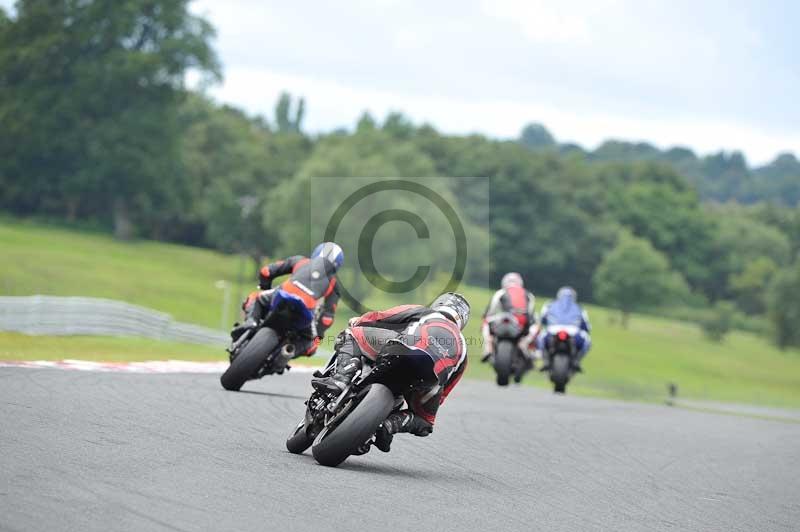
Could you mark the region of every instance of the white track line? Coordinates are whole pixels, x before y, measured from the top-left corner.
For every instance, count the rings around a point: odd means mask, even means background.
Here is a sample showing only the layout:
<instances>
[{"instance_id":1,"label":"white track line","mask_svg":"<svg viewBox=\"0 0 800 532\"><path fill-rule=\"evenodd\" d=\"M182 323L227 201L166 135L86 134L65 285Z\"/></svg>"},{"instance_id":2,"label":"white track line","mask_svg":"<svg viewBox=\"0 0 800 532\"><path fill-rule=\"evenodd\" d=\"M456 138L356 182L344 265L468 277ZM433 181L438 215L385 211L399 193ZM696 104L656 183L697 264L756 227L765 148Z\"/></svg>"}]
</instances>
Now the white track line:
<instances>
[{"instance_id":1,"label":"white track line","mask_svg":"<svg viewBox=\"0 0 800 532\"><path fill-rule=\"evenodd\" d=\"M63 360L61 361L0 361L0 367L35 368L51 368L55 369L102 372L153 373L223 373L230 365L226 362L197 362L177 360L169 360L133 362L99 362L79 360ZM295 373L309 373L314 371L316 367L299 365L292 365L290 372Z\"/></svg>"}]
</instances>

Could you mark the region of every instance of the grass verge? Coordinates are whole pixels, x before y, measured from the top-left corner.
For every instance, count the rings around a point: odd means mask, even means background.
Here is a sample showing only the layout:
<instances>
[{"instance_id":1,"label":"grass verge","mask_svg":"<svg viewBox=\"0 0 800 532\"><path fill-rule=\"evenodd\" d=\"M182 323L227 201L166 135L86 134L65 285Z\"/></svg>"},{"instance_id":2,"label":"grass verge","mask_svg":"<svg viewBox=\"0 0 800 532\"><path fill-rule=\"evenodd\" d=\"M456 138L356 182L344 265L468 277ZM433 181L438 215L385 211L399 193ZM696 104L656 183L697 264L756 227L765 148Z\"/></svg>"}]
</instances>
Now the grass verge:
<instances>
[{"instance_id":1,"label":"grass verge","mask_svg":"<svg viewBox=\"0 0 800 532\"><path fill-rule=\"evenodd\" d=\"M172 314L178 320L219 328L224 293L215 287L216 280L236 281L241 264L238 258L202 249L147 241L121 243L106 235L0 218L0 293L7 295L49 294L94 296L122 300ZM613 311L600 307L588 306L593 325L593 349L584 362L585 374L575 376L568 393L633 400L658 401L665 399L667 383L677 383L680 397L800 408L800 350L779 351L764 338L745 332L732 332L721 344L708 341L697 326L687 322L633 314L628 328L623 328ZM0 358L21 360L78 358L104 361L166 359L225 360L225 351L207 347L131 338L83 337L37 337L0 333ZM479 331L481 313L493 292L463 285L460 289L473 305L473 318L464 333L470 344L469 378L494 379L491 367L479 363L482 347ZM371 308L384 308L413 301L392 299L378 293L365 301ZM343 329L353 313L342 303L330 336ZM526 385L549 387L545 374L529 374ZM237 289L227 307L231 322L238 313ZM242 290L253 288L255 282L246 282ZM414 298L423 301L434 294ZM253 268L246 262L243 272Z\"/></svg>"}]
</instances>

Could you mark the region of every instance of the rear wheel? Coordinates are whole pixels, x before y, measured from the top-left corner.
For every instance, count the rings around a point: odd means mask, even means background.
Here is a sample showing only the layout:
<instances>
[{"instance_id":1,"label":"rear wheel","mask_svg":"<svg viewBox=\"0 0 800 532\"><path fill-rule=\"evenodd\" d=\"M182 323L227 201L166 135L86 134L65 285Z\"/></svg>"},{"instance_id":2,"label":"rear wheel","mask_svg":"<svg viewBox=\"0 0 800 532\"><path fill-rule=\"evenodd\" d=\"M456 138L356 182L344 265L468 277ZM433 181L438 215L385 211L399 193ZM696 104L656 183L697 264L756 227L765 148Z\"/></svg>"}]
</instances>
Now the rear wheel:
<instances>
[{"instance_id":1,"label":"rear wheel","mask_svg":"<svg viewBox=\"0 0 800 532\"><path fill-rule=\"evenodd\" d=\"M551 363L550 378L553 383L555 393L565 393L567 383L569 379L569 356L562 354L555 354Z\"/></svg>"},{"instance_id":2,"label":"rear wheel","mask_svg":"<svg viewBox=\"0 0 800 532\"><path fill-rule=\"evenodd\" d=\"M512 371L513 349L514 347L512 342L505 340L497 342L497 346L494 363L496 374L497 385L506 386L509 382L509 377Z\"/></svg>"},{"instance_id":3,"label":"rear wheel","mask_svg":"<svg viewBox=\"0 0 800 532\"><path fill-rule=\"evenodd\" d=\"M312 447L312 453L317 462L326 466L337 466L353 453L373 435L380 424L384 421L391 411L394 405L394 396L390 389L381 384L377 383L371 385L370 389L358 405L336 426L324 429L317 437Z\"/></svg>"},{"instance_id":4,"label":"rear wheel","mask_svg":"<svg viewBox=\"0 0 800 532\"><path fill-rule=\"evenodd\" d=\"M302 421L296 428L293 434L286 440L286 446L288 451L294 454L301 454L312 445L313 439L307 433L305 425L305 421Z\"/></svg>"},{"instance_id":5,"label":"rear wheel","mask_svg":"<svg viewBox=\"0 0 800 532\"><path fill-rule=\"evenodd\" d=\"M247 380L253 378L266 361L268 356L278 345L279 339L275 331L269 328L263 328L258 330L252 339L244 346L239 354L234 358L229 367L221 377L220 382L225 390L238 391Z\"/></svg>"}]
</instances>

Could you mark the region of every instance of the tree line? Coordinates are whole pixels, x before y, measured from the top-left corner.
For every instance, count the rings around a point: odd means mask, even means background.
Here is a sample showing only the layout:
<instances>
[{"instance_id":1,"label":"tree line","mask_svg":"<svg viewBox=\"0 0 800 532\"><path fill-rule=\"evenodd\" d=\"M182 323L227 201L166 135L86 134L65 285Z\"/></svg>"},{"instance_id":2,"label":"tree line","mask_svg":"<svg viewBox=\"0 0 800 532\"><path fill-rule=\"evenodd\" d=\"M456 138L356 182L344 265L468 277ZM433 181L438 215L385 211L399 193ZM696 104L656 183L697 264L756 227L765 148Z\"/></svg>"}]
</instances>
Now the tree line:
<instances>
[{"instance_id":1,"label":"tree line","mask_svg":"<svg viewBox=\"0 0 800 532\"><path fill-rule=\"evenodd\" d=\"M563 154L578 154L589 160L603 162L623 162L642 161L661 162L671 166L688 180L698 192L702 200L719 202L734 201L745 204L768 202L793 207L800 203L800 162L792 152L780 153L771 163L751 168L741 151L719 152L700 157L687 147L677 147L661 150L647 142L630 142L618 140L607 140L594 150L587 150L573 143L559 143L551 133L541 124L534 123L526 126L519 140L532 149L553 150Z\"/></svg>"},{"instance_id":2,"label":"tree line","mask_svg":"<svg viewBox=\"0 0 800 532\"><path fill-rule=\"evenodd\" d=\"M720 336L732 325L770 333L781 346L799 345L800 223L797 160L789 153L761 168L750 169L739 153L699 157L681 147L661 152L649 145L610 141L593 151L557 142L542 124L531 124L515 139L500 140L478 135L447 135L428 124L415 124L398 112L379 118L364 113L353 127L312 135L302 130L306 101L282 94L271 116L251 116L234 107L219 104L185 86L189 69L211 82L221 79L221 67L212 47L214 31L208 22L188 12L188 0L21 0L13 16L0 10L0 206L5 212L104 226L120 238L154 238L245 254L257 262L266 256L304 251L309 217L297 216L313 176L369 177L489 177L489 195L454 178L440 193L457 206L480 253L472 254L467 280L496 282L505 271L520 271L535 291L551 295L561 284L572 284L584 299L621 309L624 320L630 311L650 310L703 321L710 334Z\"/></svg>"}]
</instances>

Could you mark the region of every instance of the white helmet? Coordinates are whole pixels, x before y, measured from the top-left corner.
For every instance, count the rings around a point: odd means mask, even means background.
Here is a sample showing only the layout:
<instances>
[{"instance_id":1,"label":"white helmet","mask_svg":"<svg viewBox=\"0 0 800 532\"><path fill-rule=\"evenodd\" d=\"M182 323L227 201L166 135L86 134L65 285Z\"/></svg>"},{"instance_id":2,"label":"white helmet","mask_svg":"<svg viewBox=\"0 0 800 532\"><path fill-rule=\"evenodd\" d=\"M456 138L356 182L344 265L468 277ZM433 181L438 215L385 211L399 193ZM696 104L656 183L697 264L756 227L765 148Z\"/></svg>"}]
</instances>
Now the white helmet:
<instances>
[{"instance_id":1,"label":"white helmet","mask_svg":"<svg viewBox=\"0 0 800 532\"><path fill-rule=\"evenodd\" d=\"M315 247L311 254L311 258L321 257L333 264L336 271L343 265L344 256L342 248L337 244L333 242L323 242Z\"/></svg>"},{"instance_id":2,"label":"white helmet","mask_svg":"<svg viewBox=\"0 0 800 532\"><path fill-rule=\"evenodd\" d=\"M501 283L502 288L507 288L513 286L524 287L524 282L520 274L515 272L506 273L502 278Z\"/></svg>"},{"instance_id":3,"label":"white helmet","mask_svg":"<svg viewBox=\"0 0 800 532\"><path fill-rule=\"evenodd\" d=\"M441 313L445 315L458 325L459 329L463 330L469 320L470 314L470 306L467 300L460 294L451 292L447 292L437 297L431 305L431 309Z\"/></svg>"}]
</instances>

